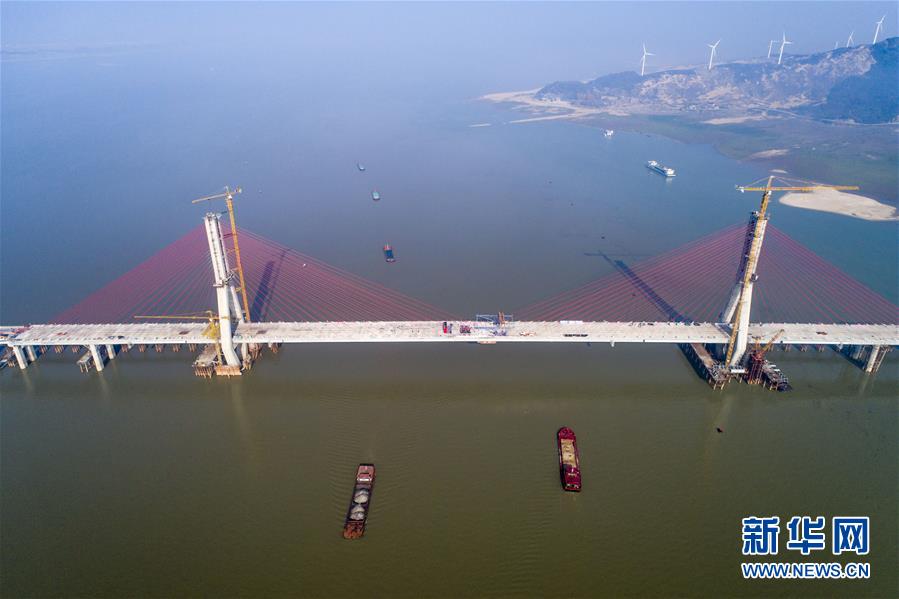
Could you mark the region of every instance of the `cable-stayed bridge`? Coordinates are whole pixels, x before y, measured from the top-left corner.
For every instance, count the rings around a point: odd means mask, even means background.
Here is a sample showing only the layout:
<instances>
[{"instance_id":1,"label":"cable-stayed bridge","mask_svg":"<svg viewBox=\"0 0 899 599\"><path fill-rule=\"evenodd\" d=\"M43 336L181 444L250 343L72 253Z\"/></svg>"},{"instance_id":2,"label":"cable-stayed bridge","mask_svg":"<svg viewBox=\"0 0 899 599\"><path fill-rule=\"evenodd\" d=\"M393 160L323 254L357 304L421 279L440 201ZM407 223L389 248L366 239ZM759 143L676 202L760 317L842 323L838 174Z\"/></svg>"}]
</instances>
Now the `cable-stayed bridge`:
<instances>
[{"instance_id":1,"label":"cable-stayed bridge","mask_svg":"<svg viewBox=\"0 0 899 599\"><path fill-rule=\"evenodd\" d=\"M0 327L0 343L8 347L8 360L23 369L51 348L83 352L78 364L101 371L105 362L132 348L203 349L195 364L199 374L237 374L249 367L262 349L289 343L548 343L673 343L681 346L710 381L741 370L752 340L786 346L839 347L868 371L875 371L891 347L899 344L899 307L765 222L756 211L748 225L736 225L635 265L599 253L615 271L581 287L515 310L516 319L501 313L465 319L243 230L239 232L248 301L240 302L236 273L229 258L233 253L217 213L206 214L205 223L45 324ZM168 316L164 321L135 320L135 315ZM762 252L759 228L766 239Z\"/></svg>"},{"instance_id":2,"label":"cable-stayed bridge","mask_svg":"<svg viewBox=\"0 0 899 599\"><path fill-rule=\"evenodd\" d=\"M232 336L234 344L413 342L535 343L539 342L652 343L688 343L727 344L730 331L722 325L710 323L647 322L513 321L501 325L489 320L454 320L454 333L443 333L442 321L273 322L238 324ZM171 324L145 324L91 324L79 325L45 324L23 327L18 334L5 340L12 345L60 346L120 345L126 342L130 345L205 345L211 341L204 333L208 325L191 323ZM812 324L792 323L753 323L749 329L752 336L767 339L784 330L777 343L784 345L892 345L897 343L895 327L883 325ZM458 328L467 326L471 333L458 333Z\"/></svg>"}]
</instances>

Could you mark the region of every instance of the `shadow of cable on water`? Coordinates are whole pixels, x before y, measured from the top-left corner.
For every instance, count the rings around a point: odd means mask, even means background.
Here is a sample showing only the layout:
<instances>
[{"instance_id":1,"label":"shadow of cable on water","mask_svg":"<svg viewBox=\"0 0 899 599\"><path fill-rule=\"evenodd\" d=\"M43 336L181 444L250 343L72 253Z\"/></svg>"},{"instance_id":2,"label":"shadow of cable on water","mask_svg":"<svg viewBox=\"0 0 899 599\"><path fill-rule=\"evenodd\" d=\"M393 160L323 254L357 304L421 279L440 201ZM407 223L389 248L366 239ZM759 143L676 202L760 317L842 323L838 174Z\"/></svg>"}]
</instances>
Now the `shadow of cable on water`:
<instances>
[{"instance_id":1,"label":"shadow of cable on water","mask_svg":"<svg viewBox=\"0 0 899 599\"><path fill-rule=\"evenodd\" d=\"M603 258L619 272L657 308L675 322L684 322L688 320L672 305L663 298L644 280L626 264L621 260L613 260L601 250L596 253Z\"/></svg>"},{"instance_id":2,"label":"shadow of cable on water","mask_svg":"<svg viewBox=\"0 0 899 599\"><path fill-rule=\"evenodd\" d=\"M276 287L279 279L286 250L282 250L277 260L277 262L273 260L266 262L250 310L251 319L256 322L264 321L266 319L271 301L272 293Z\"/></svg>"}]
</instances>

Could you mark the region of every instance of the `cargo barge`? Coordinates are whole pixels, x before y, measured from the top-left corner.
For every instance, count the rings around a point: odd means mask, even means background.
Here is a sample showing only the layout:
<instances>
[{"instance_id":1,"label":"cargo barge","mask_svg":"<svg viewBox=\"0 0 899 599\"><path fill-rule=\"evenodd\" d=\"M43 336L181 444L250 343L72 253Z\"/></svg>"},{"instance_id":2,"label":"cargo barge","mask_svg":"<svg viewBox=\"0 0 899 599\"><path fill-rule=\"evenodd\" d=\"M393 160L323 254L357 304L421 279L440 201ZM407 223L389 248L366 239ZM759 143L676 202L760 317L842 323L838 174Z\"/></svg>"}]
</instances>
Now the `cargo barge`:
<instances>
[{"instance_id":1,"label":"cargo barge","mask_svg":"<svg viewBox=\"0 0 899 599\"><path fill-rule=\"evenodd\" d=\"M651 160L646 163L647 168L664 176L668 178L676 176L676 172L673 168L667 167L654 160Z\"/></svg>"},{"instance_id":2,"label":"cargo barge","mask_svg":"<svg viewBox=\"0 0 899 599\"><path fill-rule=\"evenodd\" d=\"M373 464L359 464L357 471L353 491L344 526L343 535L344 539L358 539L364 535L368 512L370 507L375 477L375 468Z\"/></svg>"},{"instance_id":3,"label":"cargo barge","mask_svg":"<svg viewBox=\"0 0 899 599\"><path fill-rule=\"evenodd\" d=\"M560 475L562 486L565 491L580 492L581 488L581 476L579 468L579 456L577 446L576 437L573 431L569 427L564 427L558 430L557 436L559 459Z\"/></svg>"},{"instance_id":4,"label":"cargo barge","mask_svg":"<svg viewBox=\"0 0 899 599\"><path fill-rule=\"evenodd\" d=\"M395 254L394 256L393 248L389 244L385 244L383 248L383 252L387 263L392 263L396 261Z\"/></svg>"}]
</instances>

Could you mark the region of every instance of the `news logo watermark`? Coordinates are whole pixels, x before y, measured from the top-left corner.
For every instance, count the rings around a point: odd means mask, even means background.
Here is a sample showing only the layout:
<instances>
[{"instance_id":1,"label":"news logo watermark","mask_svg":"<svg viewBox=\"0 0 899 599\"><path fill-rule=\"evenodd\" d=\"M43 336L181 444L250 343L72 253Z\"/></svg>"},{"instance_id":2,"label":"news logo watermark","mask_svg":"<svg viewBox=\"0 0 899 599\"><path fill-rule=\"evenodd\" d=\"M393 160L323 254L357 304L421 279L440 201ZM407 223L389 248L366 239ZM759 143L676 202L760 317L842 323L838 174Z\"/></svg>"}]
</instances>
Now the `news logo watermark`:
<instances>
[{"instance_id":1,"label":"news logo watermark","mask_svg":"<svg viewBox=\"0 0 899 599\"><path fill-rule=\"evenodd\" d=\"M825 516L794 516L785 523L784 529L786 540L784 546L787 552L795 552L804 556L853 554L859 556L869 555L870 547L870 517L853 517L839 516L833 517L829 529ZM870 564L866 562L850 562L845 564L834 562L765 562L741 562L742 577L749 579L870 579ZM782 527L779 516L750 516L742 519L742 555L747 556L775 556L779 554Z\"/></svg>"}]
</instances>

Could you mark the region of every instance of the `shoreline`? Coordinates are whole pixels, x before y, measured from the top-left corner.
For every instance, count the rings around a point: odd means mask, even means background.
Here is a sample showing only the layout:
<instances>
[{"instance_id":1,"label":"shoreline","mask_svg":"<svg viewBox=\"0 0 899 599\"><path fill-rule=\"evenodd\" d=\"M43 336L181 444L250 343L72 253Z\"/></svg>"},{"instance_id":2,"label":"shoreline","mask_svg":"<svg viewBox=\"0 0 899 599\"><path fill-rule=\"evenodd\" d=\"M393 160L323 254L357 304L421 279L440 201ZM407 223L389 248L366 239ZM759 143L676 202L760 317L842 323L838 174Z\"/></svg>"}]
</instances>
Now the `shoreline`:
<instances>
[{"instance_id":1,"label":"shoreline","mask_svg":"<svg viewBox=\"0 0 899 599\"><path fill-rule=\"evenodd\" d=\"M528 110L536 116L508 121L508 123L521 123L551 120L572 120L602 114L621 117L630 116L625 112L607 109L584 107L562 100L538 100L534 95L540 88L530 90L491 93L478 97L479 100L501 104L505 103L518 105L518 108Z\"/></svg>"},{"instance_id":2,"label":"shoreline","mask_svg":"<svg viewBox=\"0 0 899 599\"><path fill-rule=\"evenodd\" d=\"M784 118L761 118L751 115L709 118L699 115L702 120L691 120L688 115L667 115L633 114L618 110L583 107L561 100L539 100L534 97L537 89L520 91L491 93L480 96L478 100L511 105L511 109L529 112L533 116L502 122L508 124L555 120L566 120L593 127L604 127L657 135L688 144L699 143L709 144L721 155L740 162L766 165L771 172L811 179L820 178L822 172L829 172L846 160L835 154L818 156L818 168L808 168L809 164L802 162L803 144L815 152L814 142L804 141L808 131L797 132L798 137L785 137L780 144L791 140L792 145L776 145L776 141L768 139L767 146L755 143L734 142L740 134L726 131L726 125L764 125ZM891 190L890 176L882 169L868 173L874 177L866 179L874 197L830 191L821 196L819 192L788 194L780 200L784 205L823 212L875 222L888 222L899 221L899 211L890 202L899 199ZM871 151L860 148L861 155L870 157ZM879 190L888 199L884 201L877 200ZM608 123L602 123L602 117L607 117ZM717 136L709 130L722 132ZM657 122L657 117L669 117Z\"/></svg>"}]
</instances>

